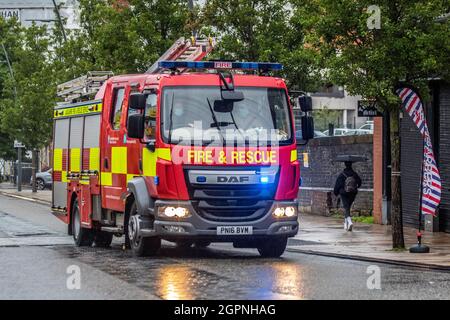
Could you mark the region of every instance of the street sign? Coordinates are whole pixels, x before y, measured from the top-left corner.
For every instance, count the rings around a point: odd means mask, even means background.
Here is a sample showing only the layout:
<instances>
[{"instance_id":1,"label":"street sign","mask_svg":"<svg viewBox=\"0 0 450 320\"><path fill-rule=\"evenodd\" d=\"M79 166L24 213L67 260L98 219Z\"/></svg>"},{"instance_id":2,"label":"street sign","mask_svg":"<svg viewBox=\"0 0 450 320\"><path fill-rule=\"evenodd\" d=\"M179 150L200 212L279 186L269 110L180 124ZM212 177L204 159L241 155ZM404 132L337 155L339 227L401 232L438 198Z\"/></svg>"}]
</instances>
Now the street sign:
<instances>
[{"instance_id":1,"label":"street sign","mask_svg":"<svg viewBox=\"0 0 450 320\"><path fill-rule=\"evenodd\" d=\"M25 148L25 145L24 145L20 142L16 140L14 142L14 148Z\"/></svg>"},{"instance_id":2,"label":"street sign","mask_svg":"<svg viewBox=\"0 0 450 320\"><path fill-rule=\"evenodd\" d=\"M19 22L20 20L20 10L18 9L0 9L0 17L1 17L6 20L12 18L16 18Z\"/></svg>"},{"instance_id":3,"label":"street sign","mask_svg":"<svg viewBox=\"0 0 450 320\"><path fill-rule=\"evenodd\" d=\"M358 117L381 117L382 113L378 110L378 107L376 101L370 100L359 100L358 103Z\"/></svg>"}]
</instances>

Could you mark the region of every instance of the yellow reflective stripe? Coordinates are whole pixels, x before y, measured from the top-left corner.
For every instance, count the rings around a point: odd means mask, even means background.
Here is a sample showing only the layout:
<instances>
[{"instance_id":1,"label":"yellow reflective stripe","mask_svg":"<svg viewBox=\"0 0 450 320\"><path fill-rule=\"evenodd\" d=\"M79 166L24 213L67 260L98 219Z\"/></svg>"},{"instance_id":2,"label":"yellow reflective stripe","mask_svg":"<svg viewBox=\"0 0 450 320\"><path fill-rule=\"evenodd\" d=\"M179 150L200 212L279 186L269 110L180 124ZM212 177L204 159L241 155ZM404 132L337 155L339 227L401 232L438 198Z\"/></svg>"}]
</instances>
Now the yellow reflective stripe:
<instances>
[{"instance_id":1,"label":"yellow reflective stripe","mask_svg":"<svg viewBox=\"0 0 450 320\"><path fill-rule=\"evenodd\" d=\"M296 149L292 150L291 149L290 161L293 162L297 161L298 159L298 154Z\"/></svg>"},{"instance_id":2,"label":"yellow reflective stripe","mask_svg":"<svg viewBox=\"0 0 450 320\"><path fill-rule=\"evenodd\" d=\"M159 148L156 150L158 157L158 158L169 161L171 161L171 149L169 148Z\"/></svg>"},{"instance_id":3,"label":"yellow reflective stripe","mask_svg":"<svg viewBox=\"0 0 450 320\"><path fill-rule=\"evenodd\" d=\"M90 148L89 155L89 170L98 171L99 171L100 153L100 149L98 148Z\"/></svg>"},{"instance_id":4,"label":"yellow reflective stripe","mask_svg":"<svg viewBox=\"0 0 450 320\"><path fill-rule=\"evenodd\" d=\"M70 150L70 171L73 172L80 172L81 170L81 160L80 156L81 154L81 150L78 148L73 148L71 149Z\"/></svg>"},{"instance_id":5,"label":"yellow reflective stripe","mask_svg":"<svg viewBox=\"0 0 450 320\"><path fill-rule=\"evenodd\" d=\"M127 147L112 147L111 171L112 173L123 174L127 174Z\"/></svg>"},{"instance_id":6,"label":"yellow reflective stripe","mask_svg":"<svg viewBox=\"0 0 450 320\"><path fill-rule=\"evenodd\" d=\"M171 152L170 148L158 148L153 152L146 148L144 148L143 151L143 155L142 160L143 164L143 175L146 176L152 176L150 177L156 176L156 164L157 158L163 159L164 160L171 161Z\"/></svg>"},{"instance_id":7,"label":"yellow reflective stripe","mask_svg":"<svg viewBox=\"0 0 450 320\"><path fill-rule=\"evenodd\" d=\"M156 153L158 152L152 152L146 148L143 148L142 162L143 170L143 175L146 176L156 176Z\"/></svg>"},{"instance_id":8,"label":"yellow reflective stripe","mask_svg":"<svg viewBox=\"0 0 450 320\"><path fill-rule=\"evenodd\" d=\"M127 183L135 177L140 175L138 174L127 174Z\"/></svg>"},{"instance_id":9,"label":"yellow reflective stripe","mask_svg":"<svg viewBox=\"0 0 450 320\"><path fill-rule=\"evenodd\" d=\"M89 185L90 184L90 180L79 180L79 183L83 185Z\"/></svg>"},{"instance_id":10,"label":"yellow reflective stripe","mask_svg":"<svg viewBox=\"0 0 450 320\"><path fill-rule=\"evenodd\" d=\"M54 149L53 169L55 171L62 171L62 169L63 149Z\"/></svg>"},{"instance_id":11,"label":"yellow reflective stripe","mask_svg":"<svg viewBox=\"0 0 450 320\"><path fill-rule=\"evenodd\" d=\"M110 172L101 172L101 185L106 186L112 186L112 173Z\"/></svg>"},{"instance_id":12,"label":"yellow reflective stripe","mask_svg":"<svg viewBox=\"0 0 450 320\"><path fill-rule=\"evenodd\" d=\"M67 171L62 171L61 174L61 182L66 182L66 183L68 182L67 175Z\"/></svg>"},{"instance_id":13,"label":"yellow reflective stripe","mask_svg":"<svg viewBox=\"0 0 450 320\"><path fill-rule=\"evenodd\" d=\"M89 104L81 106L69 107L64 109L60 109L54 110L54 118L59 118L73 116L84 115L92 113L100 113L102 110L102 103L92 103L94 104Z\"/></svg>"}]
</instances>

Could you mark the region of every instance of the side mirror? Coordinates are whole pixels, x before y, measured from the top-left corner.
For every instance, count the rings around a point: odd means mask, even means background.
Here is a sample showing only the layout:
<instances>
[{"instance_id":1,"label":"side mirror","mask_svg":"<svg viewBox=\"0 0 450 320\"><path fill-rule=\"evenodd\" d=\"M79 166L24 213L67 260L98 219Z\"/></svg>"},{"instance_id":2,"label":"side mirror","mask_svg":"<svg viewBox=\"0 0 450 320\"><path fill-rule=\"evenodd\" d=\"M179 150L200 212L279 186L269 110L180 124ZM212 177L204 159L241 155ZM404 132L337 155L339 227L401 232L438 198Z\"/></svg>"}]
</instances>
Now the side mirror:
<instances>
[{"instance_id":1,"label":"side mirror","mask_svg":"<svg viewBox=\"0 0 450 320\"><path fill-rule=\"evenodd\" d=\"M298 99L298 104L302 112L309 112L313 110L312 105L312 98L308 96L299 96Z\"/></svg>"},{"instance_id":2,"label":"side mirror","mask_svg":"<svg viewBox=\"0 0 450 320\"><path fill-rule=\"evenodd\" d=\"M244 95L242 91L226 90L225 90L221 92L222 99L227 101L240 101L244 100Z\"/></svg>"},{"instance_id":3,"label":"side mirror","mask_svg":"<svg viewBox=\"0 0 450 320\"><path fill-rule=\"evenodd\" d=\"M302 132L302 136L303 140L309 140L314 138L314 122L313 117L309 116L305 116L301 118L301 123L302 129L301 127Z\"/></svg>"},{"instance_id":4,"label":"side mirror","mask_svg":"<svg viewBox=\"0 0 450 320\"><path fill-rule=\"evenodd\" d=\"M143 139L144 135L144 115L140 114L131 114L130 116L129 114L127 125L128 137L133 138L139 139Z\"/></svg>"},{"instance_id":5,"label":"side mirror","mask_svg":"<svg viewBox=\"0 0 450 320\"><path fill-rule=\"evenodd\" d=\"M146 106L146 100L147 96L146 94L138 93L131 93L129 97L129 108L137 110L144 110Z\"/></svg>"}]
</instances>

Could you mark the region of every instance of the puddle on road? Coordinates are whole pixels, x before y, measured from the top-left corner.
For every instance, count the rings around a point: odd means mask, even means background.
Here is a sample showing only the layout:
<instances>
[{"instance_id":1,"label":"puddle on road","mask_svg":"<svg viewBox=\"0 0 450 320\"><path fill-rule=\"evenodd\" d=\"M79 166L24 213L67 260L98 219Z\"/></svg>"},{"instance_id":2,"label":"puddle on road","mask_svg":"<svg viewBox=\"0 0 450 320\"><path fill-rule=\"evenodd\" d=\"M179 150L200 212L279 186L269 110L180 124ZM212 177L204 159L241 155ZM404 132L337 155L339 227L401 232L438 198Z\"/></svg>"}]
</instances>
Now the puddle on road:
<instances>
[{"instance_id":1,"label":"puddle on road","mask_svg":"<svg viewBox=\"0 0 450 320\"><path fill-rule=\"evenodd\" d=\"M136 286L161 298L171 300L188 299L300 299L304 297L304 288L302 284L304 271L299 264L283 259L262 259L250 253L235 251L224 251L213 249L195 249L184 250L171 247L163 247L159 255L155 257L141 258L134 257L130 250L124 251L115 245L112 249L94 248L81 248L69 246L60 246L52 248L66 257L77 260Z\"/></svg>"}]
</instances>

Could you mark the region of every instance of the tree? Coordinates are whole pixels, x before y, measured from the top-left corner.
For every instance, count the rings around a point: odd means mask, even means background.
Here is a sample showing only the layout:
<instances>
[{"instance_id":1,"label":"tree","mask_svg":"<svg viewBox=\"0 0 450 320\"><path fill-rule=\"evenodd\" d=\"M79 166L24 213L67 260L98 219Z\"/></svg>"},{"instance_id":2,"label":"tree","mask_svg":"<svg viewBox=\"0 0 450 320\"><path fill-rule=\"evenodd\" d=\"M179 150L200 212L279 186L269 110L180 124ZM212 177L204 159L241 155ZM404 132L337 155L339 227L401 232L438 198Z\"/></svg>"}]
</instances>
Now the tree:
<instances>
[{"instance_id":1,"label":"tree","mask_svg":"<svg viewBox=\"0 0 450 320\"><path fill-rule=\"evenodd\" d=\"M431 77L450 77L450 68L448 63L450 56L450 31L448 22L437 23L435 19L450 11L449 1L425 0L340 0L317 0L301 1L294 1L295 13L308 33L307 41L310 45L310 49L318 55L323 67L324 76L334 83L344 85L351 94L376 99L379 105L390 114L391 134L392 172L400 172L399 112L400 102L393 89L404 82L420 88L423 96L427 97L427 79ZM394 248L404 248L402 218L400 175L392 175L392 207L391 214ZM381 18L380 29L371 29L373 19ZM380 17L376 15L380 8Z\"/></svg>"},{"instance_id":2,"label":"tree","mask_svg":"<svg viewBox=\"0 0 450 320\"><path fill-rule=\"evenodd\" d=\"M117 74L143 72L164 52L165 52L176 39L185 34L189 14L186 1L180 0L172 1L156 0L130 0L126 1L80 0L81 30L68 37L68 41L58 49L59 58L64 66L66 61L72 61L85 72L89 70L111 70ZM83 54L81 55L74 49L80 49Z\"/></svg>"},{"instance_id":3,"label":"tree","mask_svg":"<svg viewBox=\"0 0 450 320\"><path fill-rule=\"evenodd\" d=\"M212 53L216 58L249 61L263 61L280 62L285 66L281 75L285 77L291 89L309 90L316 87L316 84L313 71L316 64L312 62L316 57L304 48L304 34L298 18L292 15L292 9L286 1L280 0L208 0L202 12L203 27L202 32L207 34L211 31L219 40L218 48Z\"/></svg>"},{"instance_id":4,"label":"tree","mask_svg":"<svg viewBox=\"0 0 450 320\"><path fill-rule=\"evenodd\" d=\"M33 176L35 176L37 150L42 147L48 145L51 138L53 109L55 102L56 84L53 77L50 60L49 43L45 27L37 27L23 28L12 25L15 31L16 45L10 49L13 76L4 80L4 85L0 102L0 127L2 132L7 132L9 136L24 143L28 149L32 150Z\"/></svg>"}]
</instances>

